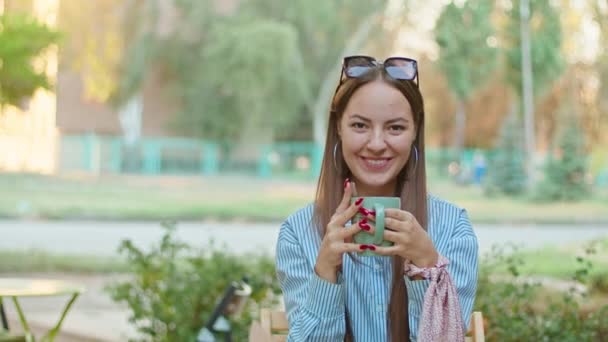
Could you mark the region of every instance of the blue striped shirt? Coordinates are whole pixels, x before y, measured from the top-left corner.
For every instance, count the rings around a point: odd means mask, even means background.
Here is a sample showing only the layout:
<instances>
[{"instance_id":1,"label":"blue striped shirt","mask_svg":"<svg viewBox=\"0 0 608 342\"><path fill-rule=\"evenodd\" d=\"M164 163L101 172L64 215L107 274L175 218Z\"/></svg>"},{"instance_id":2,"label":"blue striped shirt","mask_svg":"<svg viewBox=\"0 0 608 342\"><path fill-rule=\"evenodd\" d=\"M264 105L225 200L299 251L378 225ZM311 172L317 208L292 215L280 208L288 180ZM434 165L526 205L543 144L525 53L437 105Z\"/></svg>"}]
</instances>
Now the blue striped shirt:
<instances>
[{"instance_id":1,"label":"blue striped shirt","mask_svg":"<svg viewBox=\"0 0 608 342\"><path fill-rule=\"evenodd\" d=\"M281 227L277 243L276 256L277 275L283 292L289 327L288 341L343 341L346 330L345 319L345 310L347 310L353 335L355 341L388 341L388 308L392 275L392 258L383 256L354 256L357 262L344 255L342 272L338 274L338 280L335 285L319 277L314 270L321 240L317 230L312 222L313 208L312 203L288 217ZM463 320L468 328L476 292L478 267L478 243L465 210L436 197L428 195L428 233L437 251L449 260L448 271L457 289ZM404 275L409 300L408 309L409 314L410 340L415 341L425 292L430 280L411 280Z\"/></svg>"}]
</instances>

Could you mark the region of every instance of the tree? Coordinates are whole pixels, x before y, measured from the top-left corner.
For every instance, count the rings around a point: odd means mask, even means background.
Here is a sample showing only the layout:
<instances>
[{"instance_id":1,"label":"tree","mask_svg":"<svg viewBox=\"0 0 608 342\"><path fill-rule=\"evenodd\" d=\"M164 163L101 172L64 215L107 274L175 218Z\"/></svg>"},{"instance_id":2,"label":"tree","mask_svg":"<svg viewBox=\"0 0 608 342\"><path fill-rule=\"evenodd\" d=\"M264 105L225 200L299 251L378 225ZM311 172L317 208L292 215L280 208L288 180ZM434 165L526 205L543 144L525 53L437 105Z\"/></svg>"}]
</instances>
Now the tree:
<instances>
[{"instance_id":1,"label":"tree","mask_svg":"<svg viewBox=\"0 0 608 342\"><path fill-rule=\"evenodd\" d=\"M608 6L601 6L599 1L591 1L595 21L598 25L600 30L600 42L599 40L600 54L596 61L596 68L598 75L598 79L600 83L598 93L596 96L596 116L594 124L595 132L603 144L608 145L608 139L604 133L608 126L608 115L605 114L608 112L608 29Z\"/></svg>"},{"instance_id":2,"label":"tree","mask_svg":"<svg viewBox=\"0 0 608 342\"><path fill-rule=\"evenodd\" d=\"M122 32L121 22L128 15L129 3L122 0L84 1L83 2L65 1L60 2L58 26L61 31L69 32L69 36L62 45L59 58L60 68L73 70L78 73L83 85L83 95L85 99L102 103L108 100L118 85L118 66L122 57L126 34Z\"/></svg>"},{"instance_id":3,"label":"tree","mask_svg":"<svg viewBox=\"0 0 608 342\"><path fill-rule=\"evenodd\" d=\"M466 124L465 106L474 92L486 84L496 67L498 52L496 48L490 44L495 34L491 19L491 14L493 10L493 2L481 0L468 0L460 7L453 2L445 6L437 22L435 30L435 39L439 47L439 65L447 79L449 87L456 98L457 106L455 117L454 146L459 157L464 144L464 135Z\"/></svg>"},{"instance_id":4,"label":"tree","mask_svg":"<svg viewBox=\"0 0 608 342\"><path fill-rule=\"evenodd\" d=\"M577 120L571 114L563 121L562 131L556 140L555 147L550 153L544 166L544 179L539 183L537 191L536 198L540 200L557 201L563 200L568 201L574 201L583 199L589 195L590 190L586 182L587 164L583 135Z\"/></svg>"},{"instance_id":5,"label":"tree","mask_svg":"<svg viewBox=\"0 0 608 342\"><path fill-rule=\"evenodd\" d=\"M531 91L535 94L537 99L543 97L549 85L560 76L564 68L564 63L561 51L562 36L560 18L556 10L549 0L529 0L529 29L530 61L532 72L531 76L533 87ZM513 0L508 13L508 19L503 31L503 41L506 57L506 79L521 101L523 97L522 78L522 54L521 5L520 0ZM525 116L524 127L529 127L530 141L535 142L535 125L532 114ZM536 151L528 151L527 169L532 171L534 165L533 158ZM534 179L534 174L529 174L530 180Z\"/></svg>"},{"instance_id":6,"label":"tree","mask_svg":"<svg viewBox=\"0 0 608 342\"><path fill-rule=\"evenodd\" d=\"M564 70L565 62L561 53L562 35L560 18L556 8L552 5L550 0L530 0L530 17L531 57L534 83L534 93L542 96L553 82L558 79ZM508 13L508 21L502 32L506 58L506 80L520 97L522 92L521 53L520 16L520 0L513 0L512 5Z\"/></svg>"},{"instance_id":7,"label":"tree","mask_svg":"<svg viewBox=\"0 0 608 342\"><path fill-rule=\"evenodd\" d=\"M494 156L490 159L489 168L489 175L485 190L487 194L491 195L497 192L509 195L516 195L520 194L525 190L526 184L526 175L524 167L525 154L522 142L523 135L520 125L520 121L514 110L505 119L501 129Z\"/></svg>"},{"instance_id":8,"label":"tree","mask_svg":"<svg viewBox=\"0 0 608 342\"><path fill-rule=\"evenodd\" d=\"M301 0L286 1L274 0L253 0L245 2L246 10L260 17L269 17L279 21L288 23L293 26L298 35L298 52L301 57L305 72L301 78L306 82L305 95L305 104L300 110L300 114L311 115L313 123L313 139L319 146L324 142L329 104L339 77L341 64L343 56L360 52L371 37L380 30L383 22L383 12L390 1L384 0L351 0L347 1Z\"/></svg>"},{"instance_id":9,"label":"tree","mask_svg":"<svg viewBox=\"0 0 608 342\"><path fill-rule=\"evenodd\" d=\"M40 23L30 16L23 14L6 14L0 16L0 106L7 105L21 106L24 100L32 96L38 88L50 89L52 86L43 69L35 67L34 62L50 46L58 42L60 37L59 33Z\"/></svg>"},{"instance_id":10,"label":"tree","mask_svg":"<svg viewBox=\"0 0 608 342\"><path fill-rule=\"evenodd\" d=\"M295 130L308 129L311 122L315 121L315 139L323 138L328 103L339 75L342 54L358 51L367 41L369 36L381 21L379 16L387 0L304 1L253 0L242 2L235 12L220 14L214 8L212 1L174 0L178 13L178 24L167 37L144 31L136 35L125 58L122 86L116 97L118 103L125 101L139 88L146 72L153 65L160 66L164 73L168 90L175 94L183 106L175 126L182 132L210 139L248 138L249 143L272 141L275 131L284 137L293 135ZM149 15L149 20L141 20L141 27L152 27L156 19ZM242 131L245 127L258 136L252 141L250 133ZM292 125L297 122L307 125Z\"/></svg>"}]
</instances>

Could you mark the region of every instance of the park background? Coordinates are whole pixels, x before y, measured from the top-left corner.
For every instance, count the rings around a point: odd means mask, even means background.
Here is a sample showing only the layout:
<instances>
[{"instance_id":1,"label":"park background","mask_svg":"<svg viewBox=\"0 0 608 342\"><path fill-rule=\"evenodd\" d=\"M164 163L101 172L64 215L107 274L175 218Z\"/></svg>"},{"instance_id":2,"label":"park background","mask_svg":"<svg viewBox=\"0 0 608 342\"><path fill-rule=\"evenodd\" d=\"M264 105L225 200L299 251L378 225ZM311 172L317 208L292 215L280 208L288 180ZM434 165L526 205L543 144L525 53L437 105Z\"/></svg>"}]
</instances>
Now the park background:
<instances>
[{"instance_id":1,"label":"park background","mask_svg":"<svg viewBox=\"0 0 608 342\"><path fill-rule=\"evenodd\" d=\"M426 112L427 172L430 192L467 209L479 238L482 267L477 308L485 313L489 340L600 340L608 338L608 135L608 4L599 0L404 1L394 0L292 0L0 0L0 276L65 278L88 287L65 320L63 340L120 341L129 336L145 340L190 341L197 335L228 283L248 275L255 291L243 315L231 318L236 335L242 337L261 306L280 306L280 297L273 271L274 244L281 220L313 199L321 158L329 103L339 77L343 55L366 54L381 58L398 55L417 59ZM41 332L48 328L61 301L52 299L23 301L32 325ZM11 328L20 328L12 308L7 305Z\"/></svg>"}]
</instances>

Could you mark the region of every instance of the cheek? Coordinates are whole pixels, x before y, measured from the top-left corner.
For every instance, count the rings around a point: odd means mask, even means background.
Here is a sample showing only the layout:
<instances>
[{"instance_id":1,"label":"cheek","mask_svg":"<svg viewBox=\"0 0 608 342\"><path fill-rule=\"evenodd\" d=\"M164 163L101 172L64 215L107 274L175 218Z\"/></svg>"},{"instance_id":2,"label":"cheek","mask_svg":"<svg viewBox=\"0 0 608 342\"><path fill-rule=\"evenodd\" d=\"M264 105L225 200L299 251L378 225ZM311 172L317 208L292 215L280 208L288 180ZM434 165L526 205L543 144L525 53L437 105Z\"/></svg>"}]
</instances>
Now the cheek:
<instances>
[{"instance_id":1,"label":"cheek","mask_svg":"<svg viewBox=\"0 0 608 342\"><path fill-rule=\"evenodd\" d=\"M392 140L389 143L393 150L397 151L399 154L407 158L409 154L412 144L412 139L406 136L399 136L401 137L396 137Z\"/></svg>"},{"instance_id":2,"label":"cheek","mask_svg":"<svg viewBox=\"0 0 608 342\"><path fill-rule=\"evenodd\" d=\"M350 133L345 135L344 135L342 140L343 150L346 153L350 153L350 154L354 153L363 149L366 143L366 137L362 134L356 134Z\"/></svg>"}]
</instances>

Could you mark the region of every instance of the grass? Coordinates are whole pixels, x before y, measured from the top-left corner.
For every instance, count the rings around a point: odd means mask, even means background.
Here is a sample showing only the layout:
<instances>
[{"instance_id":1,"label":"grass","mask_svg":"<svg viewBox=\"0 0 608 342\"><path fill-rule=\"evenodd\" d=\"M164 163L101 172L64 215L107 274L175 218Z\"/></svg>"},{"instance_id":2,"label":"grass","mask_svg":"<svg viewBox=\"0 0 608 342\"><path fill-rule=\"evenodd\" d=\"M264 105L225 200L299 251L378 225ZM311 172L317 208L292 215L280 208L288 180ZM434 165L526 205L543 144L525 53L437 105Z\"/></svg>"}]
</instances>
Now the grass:
<instances>
[{"instance_id":1,"label":"grass","mask_svg":"<svg viewBox=\"0 0 608 342\"><path fill-rule=\"evenodd\" d=\"M306 184L276 181L272 182L263 182L252 179L229 177L200 178L194 177L154 177L112 176L97 178L85 175L75 176L53 177L33 175L5 175L0 175L0 187L2 191L0 198L0 217L9 218L79 219L116 220L151 220L156 221L170 219L182 220L209 219L223 220L238 219L253 221L274 221L282 219L312 199L312 188Z\"/></svg>"},{"instance_id":2,"label":"grass","mask_svg":"<svg viewBox=\"0 0 608 342\"><path fill-rule=\"evenodd\" d=\"M23 174L0 174L0 218L70 219L121 220L208 220L281 221L289 214L313 200L316 186L313 181L275 179L265 180L249 177L228 176L206 177L150 176L103 176L79 175L47 176ZM467 209L473 223L551 223L562 224L585 223L608 224L608 193L599 193L594 197L578 203L536 203L524 198L494 197L488 198L483 196L481 189L473 186L460 186L446 181L434 180L429 182L429 191Z\"/></svg>"},{"instance_id":3,"label":"grass","mask_svg":"<svg viewBox=\"0 0 608 342\"><path fill-rule=\"evenodd\" d=\"M535 276L548 277L562 279L572 279L576 272L586 267L586 262L590 262L589 276L594 277L603 277L608 279L608 237L600 240L593 241L594 252L590 254L585 251L590 246L589 242L548 247L532 250L524 250L516 251L512 256L514 259L521 260L522 264L518 266L518 270L522 276ZM507 274L506 263L492 269L500 273L503 272Z\"/></svg>"},{"instance_id":4,"label":"grass","mask_svg":"<svg viewBox=\"0 0 608 342\"><path fill-rule=\"evenodd\" d=\"M574 275L576 271L584 267L583 262L576 259L580 257L591 262L591 267L589 271L591 276L600 275L608 277L608 238L597 242L596 252L593 254L585 254L585 245L570 245L540 249L535 251L526 251L519 253L525 263L521 268L522 274L533 275L538 274L546 276L565 279L570 278Z\"/></svg>"},{"instance_id":5,"label":"grass","mask_svg":"<svg viewBox=\"0 0 608 342\"><path fill-rule=\"evenodd\" d=\"M47 252L33 250L31 251L0 251L0 273L30 273L34 272L49 273L53 273L57 272L64 273L91 274L124 273L129 271L127 264L121 258L103 257L88 255L65 255L51 254Z\"/></svg>"}]
</instances>

